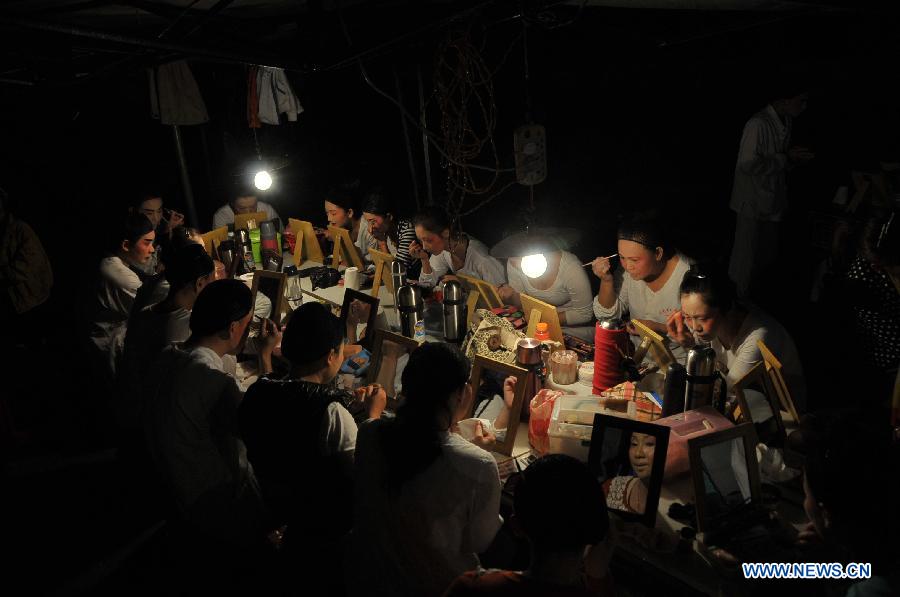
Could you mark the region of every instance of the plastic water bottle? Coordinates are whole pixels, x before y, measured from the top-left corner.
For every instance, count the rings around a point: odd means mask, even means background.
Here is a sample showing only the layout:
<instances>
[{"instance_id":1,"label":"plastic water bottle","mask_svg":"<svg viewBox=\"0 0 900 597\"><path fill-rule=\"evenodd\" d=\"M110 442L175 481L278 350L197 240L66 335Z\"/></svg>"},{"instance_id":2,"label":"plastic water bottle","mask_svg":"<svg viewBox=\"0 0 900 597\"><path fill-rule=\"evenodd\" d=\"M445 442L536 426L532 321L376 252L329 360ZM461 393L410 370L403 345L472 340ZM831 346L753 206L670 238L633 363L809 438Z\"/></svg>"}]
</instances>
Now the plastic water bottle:
<instances>
[{"instance_id":1,"label":"plastic water bottle","mask_svg":"<svg viewBox=\"0 0 900 597\"><path fill-rule=\"evenodd\" d=\"M414 340L420 343L424 343L426 334L425 329L425 323L424 319L420 319L415 323L414 330L415 328L414 336Z\"/></svg>"}]
</instances>

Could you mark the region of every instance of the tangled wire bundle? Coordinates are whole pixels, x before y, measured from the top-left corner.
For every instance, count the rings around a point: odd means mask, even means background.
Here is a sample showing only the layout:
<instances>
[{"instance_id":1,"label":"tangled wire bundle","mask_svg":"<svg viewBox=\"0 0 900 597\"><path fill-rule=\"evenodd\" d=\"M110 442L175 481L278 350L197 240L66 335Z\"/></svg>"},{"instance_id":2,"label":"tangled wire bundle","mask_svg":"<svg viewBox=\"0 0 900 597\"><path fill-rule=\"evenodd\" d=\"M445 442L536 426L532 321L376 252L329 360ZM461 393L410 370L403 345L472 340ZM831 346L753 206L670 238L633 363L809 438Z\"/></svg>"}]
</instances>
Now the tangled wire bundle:
<instances>
[{"instance_id":1,"label":"tangled wire bundle","mask_svg":"<svg viewBox=\"0 0 900 597\"><path fill-rule=\"evenodd\" d=\"M489 197L484 198L495 189L502 171L494 137L497 110L494 98L493 73L482 57L482 49L473 45L467 32L455 33L451 31L436 51L434 82L434 98L440 110L441 124L441 140L446 157L442 163L447 169L448 210L453 220L472 212L513 184L514 180ZM485 159L493 161L493 169L473 168L474 162ZM468 197L480 199L476 205L465 205Z\"/></svg>"}]
</instances>

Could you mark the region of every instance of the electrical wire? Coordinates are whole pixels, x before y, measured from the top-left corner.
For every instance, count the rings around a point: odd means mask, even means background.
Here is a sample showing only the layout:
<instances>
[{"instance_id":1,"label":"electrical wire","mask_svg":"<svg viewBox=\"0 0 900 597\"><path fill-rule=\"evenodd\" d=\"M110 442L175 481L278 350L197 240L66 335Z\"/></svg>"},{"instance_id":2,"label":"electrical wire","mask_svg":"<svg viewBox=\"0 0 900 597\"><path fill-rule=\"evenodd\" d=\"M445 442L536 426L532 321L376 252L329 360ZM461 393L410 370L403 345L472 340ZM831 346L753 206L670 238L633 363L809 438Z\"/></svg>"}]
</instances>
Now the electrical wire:
<instances>
[{"instance_id":1,"label":"electrical wire","mask_svg":"<svg viewBox=\"0 0 900 597\"><path fill-rule=\"evenodd\" d=\"M398 108L407 120L425 135L438 152L450 163L454 163L454 158L447 154L438 142L435 140L436 134L420 124L417 119L408 112L405 107L389 94L385 92L375 85L372 81L360 56L357 61L364 80L373 90ZM516 168L499 168L499 164L494 168L487 167L474 164L469 164L457 163L456 166L465 167L496 173L501 172L514 172ZM352 46L352 41L341 10L340 3L338 3L338 15L346 41L351 48Z\"/></svg>"},{"instance_id":2,"label":"electrical wire","mask_svg":"<svg viewBox=\"0 0 900 597\"><path fill-rule=\"evenodd\" d=\"M510 44L493 70L488 67L482 55L487 42L484 35L477 46L472 42L471 24L463 30L455 32L451 28L435 55L434 92L421 109L420 119L413 117L400 102L373 82L362 59L380 51L399 40L391 40L333 65L325 70L338 68L356 62L365 83L374 91L399 109L403 118L417 128L441 156L447 172L447 207L454 229L458 229L460 218L476 211L516 184L515 179L496 189L502 174L516 172L516 168L502 168L494 137L497 121L497 109L494 97L493 79L519 41L523 41L526 78L526 96L528 82L527 27L529 23L552 29L572 24L581 16L587 0L582 0L574 17L562 22L553 19L551 9L563 3L559 2L543 8L533 17L522 11L519 15L523 20L523 30ZM494 2L490 0L435 24L424 26L397 39L404 39L434 28L458 22L466 15L476 15L481 8ZM440 112L440 134L426 128L425 114L433 101ZM336 10L347 45L352 49L353 43L339 1ZM493 162L493 167L473 163L485 157ZM526 119L531 121L530 97L526 97ZM469 203L470 199L478 199L474 206ZM485 180L481 172L491 173Z\"/></svg>"}]
</instances>

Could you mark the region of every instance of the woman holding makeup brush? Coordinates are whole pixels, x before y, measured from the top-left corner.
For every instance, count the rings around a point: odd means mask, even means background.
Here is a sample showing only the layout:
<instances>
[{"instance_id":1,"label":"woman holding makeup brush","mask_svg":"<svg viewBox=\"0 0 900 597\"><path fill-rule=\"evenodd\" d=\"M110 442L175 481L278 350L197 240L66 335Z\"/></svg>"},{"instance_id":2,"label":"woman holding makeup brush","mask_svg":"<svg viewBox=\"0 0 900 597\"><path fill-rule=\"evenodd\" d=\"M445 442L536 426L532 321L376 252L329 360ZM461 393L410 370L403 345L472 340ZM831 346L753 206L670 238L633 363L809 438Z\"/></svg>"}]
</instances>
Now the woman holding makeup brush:
<instances>
[{"instance_id":1,"label":"woman holding makeup brush","mask_svg":"<svg viewBox=\"0 0 900 597\"><path fill-rule=\"evenodd\" d=\"M661 217L653 213L642 213L623 219L618 228L617 237L618 256L621 269L614 274L610 258L598 257L593 261L592 270L600 279L600 289L593 303L594 314L598 319L619 318L637 319L664 337L667 333L666 322L671 314L680 310L679 286L685 274L690 269L690 262L684 255L677 252L669 241L665 225ZM686 358L686 350L673 342L669 345L678 361L683 363ZM627 328L636 337L637 332L629 322Z\"/></svg>"}]
</instances>

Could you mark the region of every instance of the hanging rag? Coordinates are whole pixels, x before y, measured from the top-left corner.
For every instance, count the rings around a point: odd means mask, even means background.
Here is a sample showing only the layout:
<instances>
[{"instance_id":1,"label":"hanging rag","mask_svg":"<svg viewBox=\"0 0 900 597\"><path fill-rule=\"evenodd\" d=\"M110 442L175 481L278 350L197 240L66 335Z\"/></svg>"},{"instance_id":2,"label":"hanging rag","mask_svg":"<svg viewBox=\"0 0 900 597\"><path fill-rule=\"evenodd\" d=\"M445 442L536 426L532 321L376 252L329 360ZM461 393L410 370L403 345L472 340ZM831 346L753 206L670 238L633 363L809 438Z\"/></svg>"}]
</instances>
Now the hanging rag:
<instances>
[{"instance_id":1,"label":"hanging rag","mask_svg":"<svg viewBox=\"0 0 900 597\"><path fill-rule=\"evenodd\" d=\"M152 116L167 125L193 125L208 122L209 118L206 107L197 84L186 61L181 60L158 66L148 71L150 88L151 110Z\"/></svg>"},{"instance_id":2,"label":"hanging rag","mask_svg":"<svg viewBox=\"0 0 900 597\"><path fill-rule=\"evenodd\" d=\"M283 69L267 67L258 67L256 84L258 96L258 118L260 122L272 125L280 125L279 114L285 114L288 121L295 122L299 114L304 111L297 98Z\"/></svg>"}]
</instances>

